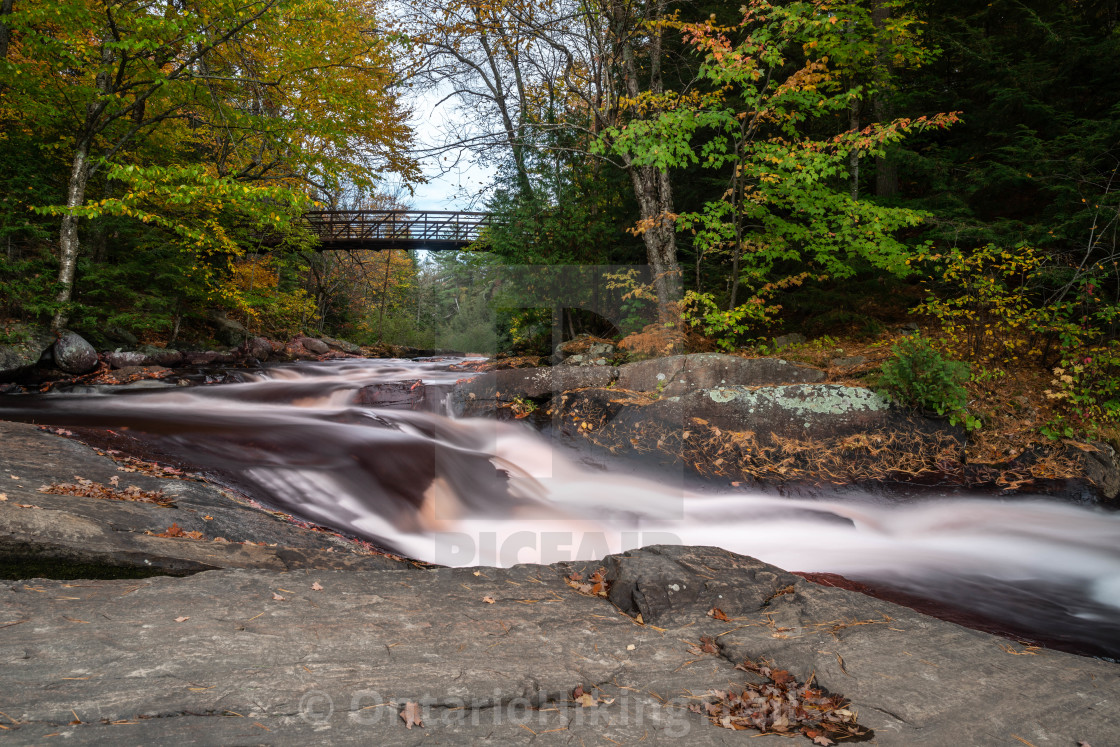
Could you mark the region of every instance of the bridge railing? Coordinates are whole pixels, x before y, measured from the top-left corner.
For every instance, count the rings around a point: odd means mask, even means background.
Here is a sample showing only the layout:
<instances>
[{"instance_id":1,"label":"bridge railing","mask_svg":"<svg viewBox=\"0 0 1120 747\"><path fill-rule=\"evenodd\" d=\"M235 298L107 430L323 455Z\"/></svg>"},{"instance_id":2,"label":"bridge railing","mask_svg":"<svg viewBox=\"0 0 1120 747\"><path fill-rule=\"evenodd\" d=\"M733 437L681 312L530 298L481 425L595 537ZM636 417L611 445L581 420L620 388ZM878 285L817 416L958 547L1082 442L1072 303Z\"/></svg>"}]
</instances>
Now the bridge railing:
<instances>
[{"instance_id":1,"label":"bridge railing","mask_svg":"<svg viewBox=\"0 0 1120 747\"><path fill-rule=\"evenodd\" d=\"M369 210L330 210L307 212L303 218L324 244L358 244L367 242L386 243L397 241L415 245L431 242L467 245L478 239L483 229L492 225L492 216L488 213L444 211Z\"/></svg>"}]
</instances>

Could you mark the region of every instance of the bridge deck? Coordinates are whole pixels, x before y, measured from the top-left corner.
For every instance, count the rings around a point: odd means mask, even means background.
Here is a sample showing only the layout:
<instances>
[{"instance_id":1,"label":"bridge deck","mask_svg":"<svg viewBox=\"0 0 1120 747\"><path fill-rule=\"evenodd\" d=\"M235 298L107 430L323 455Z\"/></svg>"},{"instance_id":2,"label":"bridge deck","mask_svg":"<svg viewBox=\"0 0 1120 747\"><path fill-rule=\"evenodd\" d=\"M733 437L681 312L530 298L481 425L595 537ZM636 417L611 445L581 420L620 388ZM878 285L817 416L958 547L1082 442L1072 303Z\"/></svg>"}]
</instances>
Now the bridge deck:
<instances>
[{"instance_id":1,"label":"bridge deck","mask_svg":"<svg viewBox=\"0 0 1120 747\"><path fill-rule=\"evenodd\" d=\"M368 210L308 211L303 219L319 237L322 250L405 249L456 250L464 248L477 240L484 229L492 224L492 216L488 213L443 211Z\"/></svg>"}]
</instances>

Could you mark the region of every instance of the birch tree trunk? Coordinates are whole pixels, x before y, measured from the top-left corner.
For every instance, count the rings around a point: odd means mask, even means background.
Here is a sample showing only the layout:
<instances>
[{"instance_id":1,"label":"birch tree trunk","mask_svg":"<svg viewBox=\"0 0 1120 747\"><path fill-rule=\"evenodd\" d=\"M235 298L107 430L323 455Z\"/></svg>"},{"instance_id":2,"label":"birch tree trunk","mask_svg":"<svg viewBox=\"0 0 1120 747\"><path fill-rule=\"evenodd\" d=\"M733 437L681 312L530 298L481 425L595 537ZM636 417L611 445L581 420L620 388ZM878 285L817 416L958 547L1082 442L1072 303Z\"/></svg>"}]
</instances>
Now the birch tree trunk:
<instances>
[{"instance_id":1,"label":"birch tree trunk","mask_svg":"<svg viewBox=\"0 0 1120 747\"><path fill-rule=\"evenodd\" d=\"M89 161L89 138L83 138L77 144L69 178L67 194L67 213L62 217L60 233L60 263L58 280L59 290L55 300L59 304L52 321L52 329L56 331L64 328L69 318L68 305L71 299L77 261L79 253L78 218L72 211L84 204L86 188L90 176Z\"/></svg>"}]
</instances>

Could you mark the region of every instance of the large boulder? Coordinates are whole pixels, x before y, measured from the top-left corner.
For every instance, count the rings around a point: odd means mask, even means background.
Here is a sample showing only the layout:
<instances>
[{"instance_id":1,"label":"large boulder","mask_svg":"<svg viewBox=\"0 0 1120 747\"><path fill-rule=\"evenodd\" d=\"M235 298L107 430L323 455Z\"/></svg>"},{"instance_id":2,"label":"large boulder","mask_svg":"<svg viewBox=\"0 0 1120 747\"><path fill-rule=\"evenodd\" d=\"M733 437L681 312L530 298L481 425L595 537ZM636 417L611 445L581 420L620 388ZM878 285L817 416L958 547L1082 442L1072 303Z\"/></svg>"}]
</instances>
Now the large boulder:
<instances>
[{"instance_id":1,"label":"large boulder","mask_svg":"<svg viewBox=\"0 0 1120 747\"><path fill-rule=\"evenodd\" d=\"M322 335L319 339L331 349L354 355L360 355L362 351L360 346L354 343Z\"/></svg>"},{"instance_id":2,"label":"large boulder","mask_svg":"<svg viewBox=\"0 0 1120 747\"><path fill-rule=\"evenodd\" d=\"M209 321L216 327L219 340L228 346L235 347L242 344L253 335L242 323L228 318L226 311L212 311L209 316Z\"/></svg>"},{"instance_id":3,"label":"large boulder","mask_svg":"<svg viewBox=\"0 0 1120 747\"><path fill-rule=\"evenodd\" d=\"M293 343L297 343L313 355L324 355L330 352L330 346L325 342L319 339L303 336L293 338Z\"/></svg>"},{"instance_id":4,"label":"large boulder","mask_svg":"<svg viewBox=\"0 0 1120 747\"><path fill-rule=\"evenodd\" d=\"M93 346L78 334L69 330L61 330L53 348L53 354L55 365L64 372L77 375L88 373L97 368L99 361L97 353Z\"/></svg>"},{"instance_id":5,"label":"large boulder","mask_svg":"<svg viewBox=\"0 0 1120 747\"><path fill-rule=\"evenodd\" d=\"M55 336L45 326L16 324L4 335L9 342L0 345L0 381L10 381L19 377L37 364L45 352L50 349L55 340Z\"/></svg>"},{"instance_id":6,"label":"large boulder","mask_svg":"<svg viewBox=\"0 0 1120 747\"><path fill-rule=\"evenodd\" d=\"M754 359L715 353L670 356L632 363L619 367L619 386L624 389L646 392L657 392L666 397L676 396L697 390L723 386L765 386L789 384L809 384L824 381L825 374L817 369L796 365L783 360L764 358Z\"/></svg>"},{"instance_id":7,"label":"large boulder","mask_svg":"<svg viewBox=\"0 0 1120 747\"><path fill-rule=\"evenodd\" d=\"M255 358L260 361L267 361L273 350L272 344L266 337L257 336L251 338L244 344L243 348L247 356L251 358Z\"/></svg>"}]
</instances>

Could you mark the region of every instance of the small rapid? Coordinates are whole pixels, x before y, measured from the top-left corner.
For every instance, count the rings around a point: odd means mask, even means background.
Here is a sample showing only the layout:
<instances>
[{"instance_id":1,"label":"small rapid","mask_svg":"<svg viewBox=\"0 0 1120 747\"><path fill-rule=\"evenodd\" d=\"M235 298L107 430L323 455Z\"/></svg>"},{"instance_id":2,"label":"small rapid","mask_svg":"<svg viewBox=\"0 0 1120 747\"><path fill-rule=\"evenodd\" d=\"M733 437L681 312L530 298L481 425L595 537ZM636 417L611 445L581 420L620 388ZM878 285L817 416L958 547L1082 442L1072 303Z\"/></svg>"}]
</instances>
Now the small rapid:
<instances>
[{"instance_id":1,"label":"small rapid","mask_svg":"<svg viewBox=\"0 0 1120 747\"><path fill-rule=\"evenodd\" d=\"M54 425L121 429L276 508L417 559L459 566L586 560L648 544L714 545L798 572L832 573L976 612L1043 640L1071 642L1091 653L1120 657L1120 514L1041 498L946 497L933 493L904 503L850 492L808 499L702 484L671 468L590 454L515 422L450 418L441 403L456 381L470 375L449 368L450 360L410 361L353 360L280 366L240 375L240 382L201 386L92 387L63 393L0 397L0 418ZM428 411L365 406L360 393L368 388L418 381L424 386Z\"/></svg>"}]
</instances>

